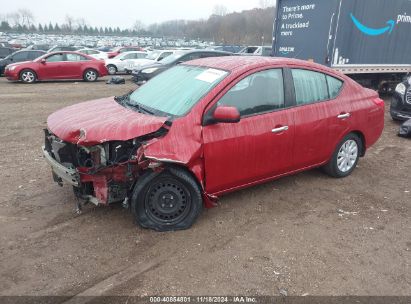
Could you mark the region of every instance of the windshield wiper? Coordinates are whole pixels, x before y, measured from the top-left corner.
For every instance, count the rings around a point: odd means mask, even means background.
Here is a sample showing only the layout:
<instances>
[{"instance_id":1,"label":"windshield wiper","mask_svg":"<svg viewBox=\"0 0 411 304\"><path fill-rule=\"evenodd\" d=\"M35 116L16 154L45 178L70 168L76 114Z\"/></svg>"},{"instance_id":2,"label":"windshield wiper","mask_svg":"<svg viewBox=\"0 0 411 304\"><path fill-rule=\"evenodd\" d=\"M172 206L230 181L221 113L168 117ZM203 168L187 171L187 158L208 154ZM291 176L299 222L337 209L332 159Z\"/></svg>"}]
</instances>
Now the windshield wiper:
<instances>
[{"instance_id":1,"label":"windshield wiper","mask_svg":"<svg viewBox=\"0 0 411 304\"><path fill-rule=\"evenodd\" d=\"M154 115L154 112L151 111L146 108L140 104L136 102L131 103L129 98L126 102L126 106L127 105L134 108L138 111L142 113L151 114L149 115Z\"/></svg>"},{"instance_id":2,"label":"windshield wiper","mask_svg":"<svg viewBox=\"0 0 411 304\"><path fill-rule=\"evenodd\" d=\"M115 95L114 100L117 102L122 105L127 104L130 99L130 95L133 93L132 89L131 91L124 95L120 96L116 96Z\"/></svg>"}]
</instances>

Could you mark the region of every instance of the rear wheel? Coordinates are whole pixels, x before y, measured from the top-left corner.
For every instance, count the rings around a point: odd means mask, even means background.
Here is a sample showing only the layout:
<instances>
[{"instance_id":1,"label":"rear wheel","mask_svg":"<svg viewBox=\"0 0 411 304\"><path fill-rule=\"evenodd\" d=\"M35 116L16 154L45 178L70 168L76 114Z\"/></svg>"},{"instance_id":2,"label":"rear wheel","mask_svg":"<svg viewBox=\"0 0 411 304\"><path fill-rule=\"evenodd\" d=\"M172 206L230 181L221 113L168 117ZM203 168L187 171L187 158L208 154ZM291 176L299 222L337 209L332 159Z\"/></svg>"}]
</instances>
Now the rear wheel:
<instances>
[{"instance_id":1,"label":"rear wheel","mask_svg":"<svg viewBox=\"0 0 411 304\"><path fill-rule=\"evenodd\" d=\"M160 173L149 173L143 176L139 184L137 184L132 197L132 209L137 221L142 227L153 229L159 231L168 231L188 229L196 220L202 209L202 197L200 189L196 182L189 173L183 170L174 168L170 168Z\"/></svg>"},{"instance_id":2,"label":"rear wheel","mask_svg":"<svg viewBox=\"0 0 411 304\"><path fill-rule=\"evenodd\" d=\"M109 74L111 75L115 75L117 72L117 67L114 65L108 65L107 68Z\"/></svg>"},{"instance_id":3,"label":"rear wheel","mask_svg":"<svg viewBox=\"0 0 411 304\"><path fill-rule=\"evenodd\" d=\"M348 134L339 144L336 149L329 163L326 165L324 167L325 172L332 177L341 178L345 177L351 174L357 165L362 149L362 141L357 135L353 134Z\"/></svg>"},{"instance_id":4,"label":"rear wheel","mask_svg":"<svg viewBox=\"0 0 411 304\"><path fill-rule=\"evenodd\" d=\"M24 69L20 74L20 80L25 83L33 83L37 80L37 76L35 72L34 71L29 69Z\"/></svg>"},{"instance_id":5,"label":"rear wheel","mask_svg":"<svg viewBox=\"0 0 411 304\"><path fill-rule=\"evenodd\" d=\"M96 70L92 69L87 69L84 73L83 77L85 81L89 82L93 82L97 80L98 76L98 74Z\"/></svg>"}]
</instances>

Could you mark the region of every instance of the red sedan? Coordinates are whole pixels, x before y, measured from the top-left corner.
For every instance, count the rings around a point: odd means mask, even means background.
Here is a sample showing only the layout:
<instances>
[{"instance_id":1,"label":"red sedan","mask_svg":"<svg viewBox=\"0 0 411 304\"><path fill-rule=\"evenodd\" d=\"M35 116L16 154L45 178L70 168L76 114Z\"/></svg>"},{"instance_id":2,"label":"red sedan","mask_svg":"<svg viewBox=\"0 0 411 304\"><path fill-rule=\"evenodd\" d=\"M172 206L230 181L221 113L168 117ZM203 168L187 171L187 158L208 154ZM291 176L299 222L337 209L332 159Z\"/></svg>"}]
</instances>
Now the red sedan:
<instances>
[{"instance_id":1,"label":"red sedan","mask_svg":"<svg viewBox=\"0 0 411 304\"><path fill-rule=\"evenodd\" d=\"M108 73L104 63L104 61L98 60L90 56L76 52L57 52L46 54L33 61L22 62L8 65L5 69L5 75L8 80L15 81L19 80L26 83L33 83L39 80L74 79L82 79L86 81L96 81L99 77L106 76Z\"/></svg>"},{"instance_id":2,"label":"red sedan","mask_svg":"<svg viewBox=\"0 0 411 304\"><path fill-rule=\"evenodd\" d=\"M118 47L107 53L109 59L115 57L121 53L133 51L142 51L142 48L138 47L130 46L126 47Z\"/></svg>"},{"instance_id":3,"label":"red sedan","mask_svg":"<svg viewBox=\"0 0 411 304\"><path fill-rule=\"evenodd\" d=\"M137 222L143 227L160 231L185 229L191 226L204 206L212 207L218 196L305 170L321 167L332 177L340 178L349 176L368 149L380 138L384 125L384 104L375 91L364 88L346 76L321 65L292 59L255 57L220 57L201 59L181 64L158 75L132 93L78 104L58 111L49 116L43 152L47 161L51 165L55 182L72 185L78 198L105 205L117 202L130 205Z\"/></svg>"}]
</instances>

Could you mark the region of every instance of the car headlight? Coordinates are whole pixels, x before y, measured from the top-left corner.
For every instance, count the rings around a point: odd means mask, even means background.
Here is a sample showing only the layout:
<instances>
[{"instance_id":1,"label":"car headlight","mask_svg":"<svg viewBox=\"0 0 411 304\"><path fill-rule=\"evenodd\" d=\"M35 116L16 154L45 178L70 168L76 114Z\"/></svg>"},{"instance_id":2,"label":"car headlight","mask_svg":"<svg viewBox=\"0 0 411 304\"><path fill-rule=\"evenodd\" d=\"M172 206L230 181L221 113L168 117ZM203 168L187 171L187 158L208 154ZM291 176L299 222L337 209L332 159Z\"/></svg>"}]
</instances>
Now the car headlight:
<instances>
[{"instance_id":1,"label":"car headlight","mask_svg":"<svg viewBox=\"0 0 411 304\"><path fill-rule=\"evenodd\" d=\"M156 72L154 71L158 70L158 68L148 68L150 69L146 69L142 70L142 73L150 74L151 73Z\"/></svg>"},{"instance_id":2,"label":"car headlight","mask_svg":"<svg viewBox=\"0 0 411 304\"><path fill-rule=\"evenodd\" d=\"M12 67L8 67L6 68L10 71L12 71L16 69L16 66L10 66Z\"/></svg>"},{"instance_id":3,"label":"car headlight","mask_svg":"<svg viewBox=\"0 0 411 304\"><path fill-rule=\"evenodd\" d=\"M405 95L406 90L406 86L402 83L401 83L399 84L398 84L395 90L398 93L402 95Z\"/></svg>"}]
</instances>

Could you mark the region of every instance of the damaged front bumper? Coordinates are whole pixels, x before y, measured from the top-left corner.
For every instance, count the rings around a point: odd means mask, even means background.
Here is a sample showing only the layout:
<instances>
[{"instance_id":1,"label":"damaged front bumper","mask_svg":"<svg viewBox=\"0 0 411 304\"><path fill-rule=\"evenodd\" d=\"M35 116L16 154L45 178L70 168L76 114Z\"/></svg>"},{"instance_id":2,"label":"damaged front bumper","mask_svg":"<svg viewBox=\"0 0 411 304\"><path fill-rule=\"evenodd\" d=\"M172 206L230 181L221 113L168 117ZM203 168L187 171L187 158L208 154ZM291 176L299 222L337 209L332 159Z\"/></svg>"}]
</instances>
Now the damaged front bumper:
<instances>
[{"instance_id":1,"label":"damaged front bumper","mask_svg":"<svg viewBox=\"0 0 411 304\"><path fill-rule=\"evenodd\" d=\"M59 183L59 184L63 182L63 181L75 187L79 187L80 185L80 176L76 169L71 169L66 167L55 160L45 146L42 147L43 153L43 154L47 163L51 166L54 180Z\"/></svg>"}]
</instances>

